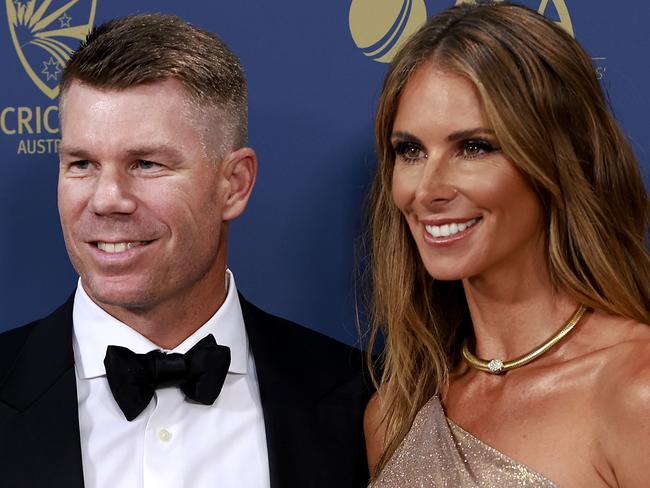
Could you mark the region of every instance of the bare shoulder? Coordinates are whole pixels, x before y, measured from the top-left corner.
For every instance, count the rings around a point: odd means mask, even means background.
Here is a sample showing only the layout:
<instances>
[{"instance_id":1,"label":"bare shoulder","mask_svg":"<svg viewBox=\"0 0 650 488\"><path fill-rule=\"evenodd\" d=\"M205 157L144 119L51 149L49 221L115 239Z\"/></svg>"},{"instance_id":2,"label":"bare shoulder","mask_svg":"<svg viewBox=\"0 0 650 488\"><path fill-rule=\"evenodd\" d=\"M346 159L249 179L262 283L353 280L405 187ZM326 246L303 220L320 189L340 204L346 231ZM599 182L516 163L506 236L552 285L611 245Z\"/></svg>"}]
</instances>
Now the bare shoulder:
<instances>
[{"instance_id":1,"label":"bare shoulder","mask_svg":"<svg viewBox=\"0 0 650 488\"><path fill-rule=\"evenodd\" d=\"M383 422L384 416L382 411L380 394L376 392L367 404L364 416L364 431L366 443L367 459L370 472L372 473L375 467L378 463L383 451L385 438L386 429Z\"/></svg>"},{"instance_id":2,"label":"bare shoulder","mask_svg":"<svg viewBox=\"0 0 650 488\"><path fill-rule=\"evenodd\" d=\"M601 370L596 386L597 404L599 412L598 439L604 455L613 471L619 486L624 487L638 487L647 486L647 481L650 477L650 465L646 462L650 457L650 325L619 318L609 317L607 321L613 326L620 328L620 341L610 347L603 358L606 362Z\"/></svg>"},{"instance_id":3,"label":"bare shoulder","mask_svg":"<svg viewBox=\"0 0 650 488\"><path fill-rule=\"evenodd\" d=\"M599 397L601 405L607 410L615 411L629 404L630 396L645 395L646 390L650 390L650 325L622 318L602 314L596 326L602 335L610 336L607 346L603 348L602 357L603 366L598 377L596 387L597 391L602 393Z\"/></svg>"}]
</instances>

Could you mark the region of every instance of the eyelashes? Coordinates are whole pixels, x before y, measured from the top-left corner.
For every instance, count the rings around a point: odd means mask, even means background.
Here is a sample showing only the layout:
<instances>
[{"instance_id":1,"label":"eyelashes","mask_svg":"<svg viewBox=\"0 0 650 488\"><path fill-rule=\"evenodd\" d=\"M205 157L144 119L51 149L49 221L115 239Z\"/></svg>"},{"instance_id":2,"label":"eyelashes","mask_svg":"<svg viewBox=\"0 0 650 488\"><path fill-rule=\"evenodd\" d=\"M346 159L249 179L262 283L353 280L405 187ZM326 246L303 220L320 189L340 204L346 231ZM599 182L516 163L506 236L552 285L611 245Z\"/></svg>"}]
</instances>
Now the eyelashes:
<instances>
[{"instance_id":1,"label":"eyelashes","mask_svg":"<svg viewBox=\"0 0 650 488\"><path fill-rule=\"evenodd\" d=\"M134 164L134 166L138 169L146 171L149 170L154 170L159 168L160 164L157 163L149 160L139 159Z\"/></svg>"},{"instance_id":2,"label":"eyelashes","mask_svg":"<svg viewBox=\"0 0 650 488\"><path fill-rule=\"evenodd\" d=\"M397 141L393 146L396 155L403 160L409 162L414 162L429 156L426 153L418 143L407 141Z\"/></svg>"},{"instance_id":3,"label":"eyelashes","mask_svg":"<svg viewBox=\"0 0 650 488\"><path fill-rule=\"evenodd\" d=\"M96 170L100 171L101 164L96 163L88 160L77 160L66 163L68 173L75 174L88 174ZM130 164L129 171L137 171L144 174L149 174L159 172L164 168L163 164L148 160L142 159L137 159Z\"/></svg>"},{"instance_id":4,"label":"eyelashes","mask_svg":"<svg viewBox=\"0 0 650 488\"><path fill-rule=\"evenodd\" d=\"M86 160L80 160L72 162L69 165L70 169L74 170L79 171L87 170L90 166L90 162Z\"/></svg>"},{"instance_id":5,"label":"eyelashes","mask_svg":"<svg viewBox=\"0 0 650 488\"><path fill-rule=\"evenodd\" d=\"M474 160L483 158L492 153L500 151L500 147L491 142L486 139L474 138L476 139L466 139L458 141L454 150L454 156L466 160ZM393 149L397 157L407 163L414 163L429 157L424 147L419 142L404 140L398 140L393 143Z\"/></svg>"},{"instance_id":6,"label":"eyelashes","mask_svg":"<svg viewBox=\"0 0 650 488\"><path fill-rule=\"evenodd\" d=\"M470 140L462 141L460 149L460 153L464 159L472 160L480 158L492 153L501 150L486 139L472 139Z\"/></svg>"}]
</instances>

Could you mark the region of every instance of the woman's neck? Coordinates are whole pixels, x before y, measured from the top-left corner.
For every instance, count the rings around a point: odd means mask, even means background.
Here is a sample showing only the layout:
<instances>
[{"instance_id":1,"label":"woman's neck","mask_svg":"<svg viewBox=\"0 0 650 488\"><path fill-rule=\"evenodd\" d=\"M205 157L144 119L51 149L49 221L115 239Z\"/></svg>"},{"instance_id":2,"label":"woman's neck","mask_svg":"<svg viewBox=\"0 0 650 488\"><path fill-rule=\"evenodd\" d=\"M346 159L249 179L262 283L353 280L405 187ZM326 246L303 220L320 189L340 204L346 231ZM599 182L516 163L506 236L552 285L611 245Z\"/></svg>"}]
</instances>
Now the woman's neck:
<instances>
[{"instance_id":1,"label":"woman's neck","mask_svg":"<svg viewBox=\"0 0 650 488\"><path fill-rule=\"evenodd\" d=\"M472 321L476 344L474 352L477 356L484 358L501 358L507 360L523 355L549 338L569 319L578 304L565 293L555 290L544 267L533 272L524 268L517 268L463 280L463 284Z\"/></svg>"}]
</instances>

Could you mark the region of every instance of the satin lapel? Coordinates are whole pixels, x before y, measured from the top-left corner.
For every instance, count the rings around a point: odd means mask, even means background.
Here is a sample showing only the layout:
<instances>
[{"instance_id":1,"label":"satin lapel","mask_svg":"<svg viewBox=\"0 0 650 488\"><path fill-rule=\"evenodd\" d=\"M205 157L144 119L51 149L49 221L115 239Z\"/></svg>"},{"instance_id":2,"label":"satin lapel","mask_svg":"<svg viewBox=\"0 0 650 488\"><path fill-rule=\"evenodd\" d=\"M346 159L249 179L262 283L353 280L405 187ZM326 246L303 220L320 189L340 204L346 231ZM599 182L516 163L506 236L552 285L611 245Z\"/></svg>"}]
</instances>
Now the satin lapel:
<instances>
[{"instance_id":1,"label":"satin lapel","mask_svg":"<svg viewBox=\"0 0 650 488\"><path fill-rule=\"evenodd\" d=\"M11 439L11 443L3 441L0 475L6 486L19 487L46 486L51 487L80 488L84 486L80 442L76 386L72 345L72 311L73 299L69 298L68 302L51 315L35 324L29 334L13 368L7 377L0 393L0 415L3 420L2 435L5 440Z\"/></svg>"},{"instance_id":2,"label":"satin lapel","mask_svg":"<svg viewBox=\"0 0 650 488\"><path fill-rule=\"evenodd\" d=\"M362 430L362 414L371 392L363 388L360 377L351 373L349 349L296 325L264 313L240 297L245 324L256 367L265 423L271 482L271 488L335 488L365 487L368 479Z\"/></svg>"},{"instance_id":3,"label":"satin lapel","mask_svg":"<svg viewBox=\"0 0 650 488\"><path fill-rule=\"evenodd\" d=\"M316 454L312 448L318 436L314 429L317 425L314 399L308 393L309 385L296 386L294 380L295 366L291 364L290 357L282 357L277 350L283 347L280 343L284 338L274 335L273 323L260 323L260 319L250 305L242 299L242 310L249 340L255 363L264 417L269 461L271 488L307 486L304 481L314 476L309 467L314 464Z\"/></svg>"}]
</instances>

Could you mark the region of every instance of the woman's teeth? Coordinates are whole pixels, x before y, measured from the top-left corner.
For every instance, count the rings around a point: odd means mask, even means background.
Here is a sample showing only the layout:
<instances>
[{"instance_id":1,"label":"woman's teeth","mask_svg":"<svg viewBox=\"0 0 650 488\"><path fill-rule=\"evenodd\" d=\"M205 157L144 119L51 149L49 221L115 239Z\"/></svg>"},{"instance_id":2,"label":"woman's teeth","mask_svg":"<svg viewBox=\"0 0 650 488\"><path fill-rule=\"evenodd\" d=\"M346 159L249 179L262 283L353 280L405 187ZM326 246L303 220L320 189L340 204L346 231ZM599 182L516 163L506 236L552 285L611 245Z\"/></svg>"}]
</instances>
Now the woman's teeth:
<instances>
[{"instance_id":1,"label":"woman's teeth","mask_svg":"<svg viewBox=\"0 0 650 488\"><path fill-rule=\"evenodd\" d=\"M434 225L426 225L425 229L431 236L436 237L446 237L451 236L463 231L477 223L479 219L477 217L465 222L445 224L440 226Z\"/></svg>"}]
</instances>

